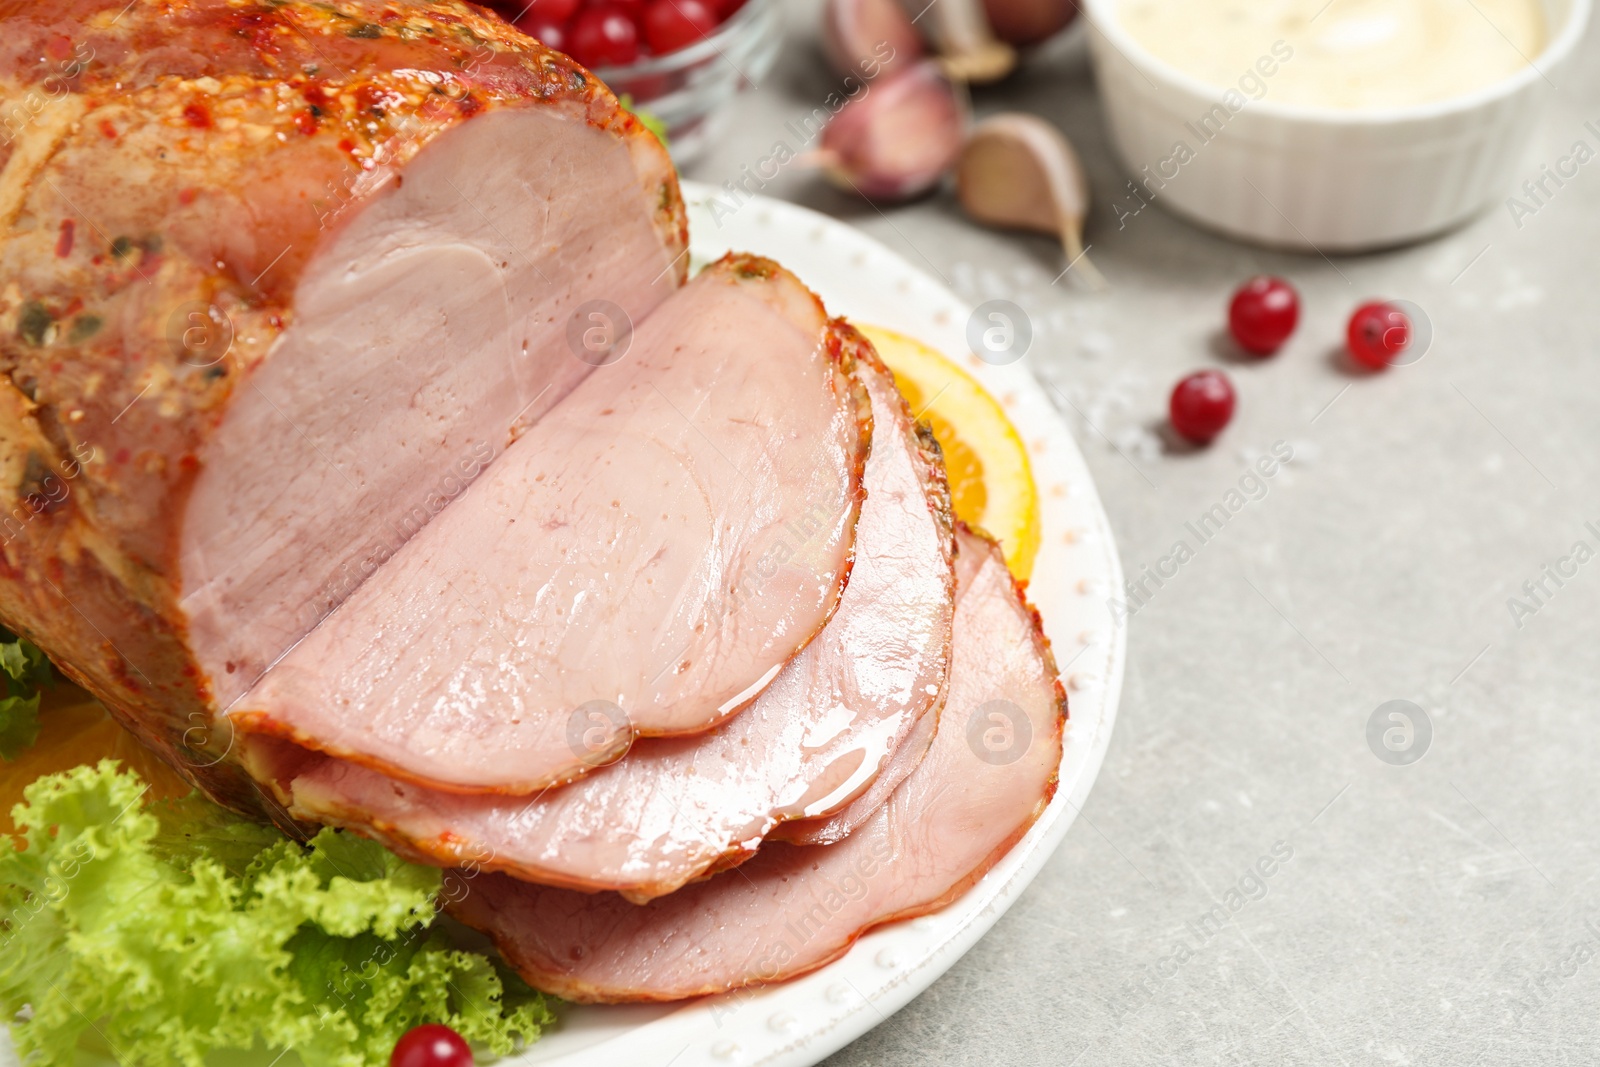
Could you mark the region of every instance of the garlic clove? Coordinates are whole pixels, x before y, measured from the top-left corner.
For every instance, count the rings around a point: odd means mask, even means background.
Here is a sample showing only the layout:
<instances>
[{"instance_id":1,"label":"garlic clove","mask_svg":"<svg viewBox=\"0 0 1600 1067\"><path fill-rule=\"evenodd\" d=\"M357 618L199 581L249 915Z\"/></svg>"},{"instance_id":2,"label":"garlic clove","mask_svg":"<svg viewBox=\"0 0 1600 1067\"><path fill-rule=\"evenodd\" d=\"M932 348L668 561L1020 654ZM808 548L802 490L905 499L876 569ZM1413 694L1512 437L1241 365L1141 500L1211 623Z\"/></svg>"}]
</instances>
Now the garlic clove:
<instances>
[{"instance_id":1,"label":"garlic clove","mask_svg":"<svg viewBox=\"0 0 1600 1067\"><path fill-rule=\"evenodd\" d=\"M954 80L975 84L986 84L1000 80L1012 72L1017 64L1017 51L994 35L983 8L982 0L898 0L933 45L947 74Z\"/></svg>"},{"instance_id":2,"label":"garlic clove","mask_svg":"<svg viewBox=\"0 0 1600 1067\"><path fill-rule=\"evenodd\" d=\"M824 129L816 159L838 186L856 191L873 200L896 201L912 198L935 187L959 155L969 122L969 111L964 92L945 75L939 63L929 60L871 84L864 93L845 105Z\"/></svg>"},{"instance_id":3,"label":"garlic clove","mask_svg":"<svg viewBox=\"0 0 1600 1067\"><path fill-rule=\"evenodd\" d=\"M828 0L823 13L822 41L825 54L838 74L871 80L899 71L921 59L925 50L921 36L897 0Z\"/></svg>"},{"instance_id":4,"label":"garlic clove","mask_svg":"<svg viewBox=\"0 0 1600 1067\"><path fill-rule=\"evenodd\" d=\"M962 150L956 170L958 196L969 217L989 225L1051 234L1061 241L1068 260L1094 288L1102 287L1105 282L1083 253L1082 230L1089 205L1090 192L1085 173L1072 146L1057 128L1035 115L1004 112L986 119L975 127Z\"/></svg>"},{"instance_id":5,"label":"garlic clove","mask_svg":"<svg viewBox=\"0 0 1600 1067\"><path fill-rule=\"evenodd\" d=\"M985 13L996 36L1009 44L1022 47L1039 43L1055 35L1072 22L1079 12L1076 0L984 0Z\"/></svg>"}]
</instances>

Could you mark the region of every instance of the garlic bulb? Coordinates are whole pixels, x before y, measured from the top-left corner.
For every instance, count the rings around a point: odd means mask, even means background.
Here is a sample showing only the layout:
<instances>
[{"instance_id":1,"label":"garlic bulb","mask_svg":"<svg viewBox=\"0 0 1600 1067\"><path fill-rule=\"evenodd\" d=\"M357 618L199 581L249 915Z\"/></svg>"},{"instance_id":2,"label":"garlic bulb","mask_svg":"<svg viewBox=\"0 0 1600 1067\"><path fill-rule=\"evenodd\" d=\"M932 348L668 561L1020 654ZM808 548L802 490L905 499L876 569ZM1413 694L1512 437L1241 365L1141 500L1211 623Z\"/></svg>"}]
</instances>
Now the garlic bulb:
<instances>
[{"instance_id":1,"label":"garlic bulb","mask_svg":"<svg viewBox=\"0 0 1600 1067\"><path fill-rule=\"evenodd\" d=\"M1000 80L1013 71L1017 63L1017 54L1011 46L995 37L983 8L982 0L901 0L901 4L934 47L947 74L957 81L985 84Z\"/></svg>"},{"instance_id":2,"label":"garlic bulb","mask_svg":"<svg viewBox=\"0 0 1600 1067\"><path fill-rule=\"evenodd\" d=\"M921 35L896 0L828 0L823 13L822 30L823 49L834 69L841 76L863 78L869 81L904 69L921 58L925 51Z\"/></svg>"},{"instance_id":3,"label":"garlic bulb","mask_svg":"<svg viewBox=\"0 0 1600 1067\"><path fill-rule=\"evenodd\" d=\"M964 93L946 76L937 62L926 61L872 84L865 93L845 105L823 131L817 159L836 183L874 200L899 201L922 194L937 185L959 154L970 118Z\"/></svg>"},{"instance_id":4,"label":"garlic bulb","mask_svg":"<svg viewBox=\"0 0 1600 1067\"><path fill-rule=\"evenodd\" d=\"M1078 13L1077 3L1073 0L984 0L984 9L994 33L1002 40L1012 45L1022 47L1039 43L1053 36L1072 22Z\"/></svg>"}]
</instances>

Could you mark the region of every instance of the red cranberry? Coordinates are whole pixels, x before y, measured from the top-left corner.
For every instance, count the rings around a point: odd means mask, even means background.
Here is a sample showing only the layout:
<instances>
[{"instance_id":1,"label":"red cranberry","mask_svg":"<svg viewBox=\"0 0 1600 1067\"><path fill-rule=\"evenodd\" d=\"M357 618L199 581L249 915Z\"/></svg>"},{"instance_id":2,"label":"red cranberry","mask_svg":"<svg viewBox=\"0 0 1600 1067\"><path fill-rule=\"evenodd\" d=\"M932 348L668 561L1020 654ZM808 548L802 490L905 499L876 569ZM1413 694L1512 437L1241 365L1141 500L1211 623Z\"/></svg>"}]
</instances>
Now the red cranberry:
<instances>
[{"instance_id":1,"label":"red cranberry","mask_svg":"<svg viewBox=\"0 0 1600 1067\"><path fill-rule=\"evenodd\" d=\"M613 3L604 3L582 10L570 25L567 36L568 52L583 65L591 68L626 65L637 59L640 49L638 26L622 7Z\"/></svg>"},{"instance_id":2,"label":"red cranberry","mask_svg":"<svg viewBox=\"0 0 1600 1067\"><path fill-rule=\"evenodd\" d=\"M562 22L542 18L530 14L517 18L513 24L521 31L548 48L557 51L567 51L567 30Z\"/></svg>"},{"instance_id":3,"label":"red cranberry","mask_svg":"<svg viewBox=\"0 0 1600 1067\"><path fill-rule=\"evenodd\" d=\"M642 24L645 36L652 51L658 54L670 53L698 42L714 30L718 24L718 15L707 0L654 0L644 11Z\"/></svg>"},{"instance_id":4,"label":"red cranberry","mask_svg":"<svg viewBox=\"0 0 1600 1067\"><path fill-rule=\"evenodd\" d=\"M1179 435L1196 444L1208 444L1228 425L1235 408L1235 392L1228 378L1221 371L1205 370L1190 375L1182 379L1173 390L1170 401L1170 419L1172 427Z\"/></svg>"},{"instance_id":5,"label":"red cranberry","mask_svg":"<svg viewBox=\"0 0 1600 1067\"><path fill-rule=\"evenodd\" d=\"M1381 302L1369 302L1358 307L1349 320L1347 336L1348 349L1353 359L1364 366L1376 370L1384 369L1410 344L1412 328L1410 320L1397 306Z\"/></svg>"},{"instance_id":6,"label":"red cranberry","mask_svg":"<svg viewBox=\"0 0 1600 1067\"><path fill-rule=\"evenodd\" d=\"M1230 305L1229 318L1230 331L1241 348L1255 355L1264 356L1276 352L1290 336L1297 325L1299 314L1299 299L1295 290L1285 279L1269 276L1257 276L1249 280L1236 291Z\"/></svg>"},{"instance_id":7,"label":"red cranberry","mask_svg":"<svg viewBox=\"0 0 1600 1067\"><path fill-rule=\"evenodd\" d=\"M459 1034L449 1027L437 1024L425 1024L413 1028L400 1038L391 1054L390 1067L473 1067L474 1060L469 1046Z\"/></svg>"}]
</instances>

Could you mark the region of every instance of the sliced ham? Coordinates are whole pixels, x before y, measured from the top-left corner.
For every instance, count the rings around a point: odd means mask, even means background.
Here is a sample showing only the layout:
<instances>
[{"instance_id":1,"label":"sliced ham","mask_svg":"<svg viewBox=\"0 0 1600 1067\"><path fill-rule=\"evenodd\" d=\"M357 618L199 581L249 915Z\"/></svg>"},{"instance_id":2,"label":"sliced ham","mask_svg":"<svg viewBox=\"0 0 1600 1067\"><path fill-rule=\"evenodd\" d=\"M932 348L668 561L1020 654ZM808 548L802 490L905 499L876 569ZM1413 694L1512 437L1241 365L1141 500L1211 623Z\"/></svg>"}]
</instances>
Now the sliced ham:
<instances>
[{"instance_id":1,"label":"sliced ham","mask_svg":"<svg viewBox=\"0 0 1600 1067\"><path fill-rule=\"evenodd\" d=\"M490 934L508 960L531 984L572 1000L587 1002L673 1000L775 981L810 971L841 955L862 933L876 925L936 910L969 888L1022 836L1053 796L1061 751L1065 698L1036 616L1023 600L995 546L968 534L959 540L957 605L948 698L931 751L876 815L841 842L824 846L767 845L756 858L734 870L639 907L614 894L586 894L524 883L500 874L480 873L454 911L458 918Z\"/></svg>"},{"instance_id":2,"label":"sliced ham","mask_svg":"<svg viewBox=\"0 0 1600 1067\"><path fill-rule=\"evenodd\" d=\"M237 729L277 737L448 792L527 794L570 779L621 754L636 737L702 732L749 703L827 622L848 574L872 415L854 377L853 331L828 321L818 300L790 274L767 260L732 255L704 272L637 326L625 356L596 370L289 653L228 714Z\"/></svg>"},{"instance_id":3,"label":"sliced ham","mask_svg":"<svg viewBox=\"0 0 1600 1067\"><path fill-rule=\"evenodd\" d=\"M640 322L683 281L687 231L675 176L662 146L584 70L470 4L198 0L0 1L0 95L7 103L7 135L0 149L0 446L0 623L25 635L214 798L246 811L259 802L219 713L499 458L508 445L593 370L566 342L578 309L603 300Z\"/></svg>"},{"instance_id":4,"label":"sliced ham","mask_svg":"<svg viewBox=\"0 0 1600 1067\"><path fill-rule=\"evenodd\" d=\"M580 889L614 889L639 902L673 891L713 867L731 864L751 854L768 832L786 819L831 813L867 788L907 735L936 720L935 703L943 697L949 662L953 603L953 534L948 491L936 444L918 432L890 374L863 343L857 368L871 398L874 429L850 580L836 613L820 636L789 664L748 709L717 730L701 737L640 741L624 759L564 788L525 799L452 795L403 783L349 762L325 758L299 766L283 796L296 817L353 828L407 854L450 866L471 862L528 880Z\"/></svg>"},{"instance_id":5,"label":"sliced ham","mask_svg":"<svg viewBox=\"0 0 1600 1067\"><path fill-rule=\"evenodd\" d=\"M939 726L939 714L925 715L910 733L898 744L887 762L865 792L837 810L785 822L774 828L769 839L805 845L831 844L843 840L878 812L906 778L914 772L929 752Z\"/></svg>"}]
</instances>

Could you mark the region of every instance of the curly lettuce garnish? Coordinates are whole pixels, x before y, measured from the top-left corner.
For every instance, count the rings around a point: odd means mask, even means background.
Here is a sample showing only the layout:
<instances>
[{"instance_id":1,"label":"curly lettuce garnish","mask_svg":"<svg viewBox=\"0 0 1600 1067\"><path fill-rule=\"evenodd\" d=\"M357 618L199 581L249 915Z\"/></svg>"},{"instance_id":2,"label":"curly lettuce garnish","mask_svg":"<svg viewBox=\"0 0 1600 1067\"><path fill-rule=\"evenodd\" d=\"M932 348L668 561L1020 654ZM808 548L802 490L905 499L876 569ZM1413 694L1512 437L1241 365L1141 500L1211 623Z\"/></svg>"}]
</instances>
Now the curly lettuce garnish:
<instances>
[{"instance_id":1,"label":"curly lettuce garnish","mask_svg":"<svg viewBox=\"0 0 1600 1067\"><path fill-rule=\"evenodd\" d=\"M0 677L4 678L5 696L0 699L0 760L11 760L36 741L39 731L39 687L50 682L52 677L48 660L37 647L0 627Z\"/></svg>"},{"instance_id":2,"label":"curly lettuce garnish","mask_svg":"<svg viewBox=\"0 0 1600 1067\"><path fill-rule=\"evenodd\" d=\"M246 822L197 797L149 805L141 778L106 761L37 780L13 814L24 844L0 834L0 1009L9 1020L28 1005L32 1011L11 1025L24 1064L67 1064L86 1030L125 1067L199 1067L215 1049L292 1048L307 1067L356 1067L387 1062L395 1041L413 1025L442 1022L498 1056L535 1039L552 1018L545 1000L484 955L452 949L433 924L438 899L465 891L463 876L407 863L373 842L325 828L303 846L274 830Z\"/></svg>"}]
</instances>

